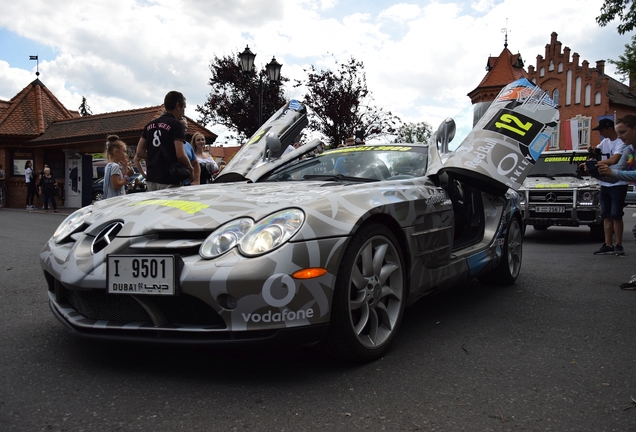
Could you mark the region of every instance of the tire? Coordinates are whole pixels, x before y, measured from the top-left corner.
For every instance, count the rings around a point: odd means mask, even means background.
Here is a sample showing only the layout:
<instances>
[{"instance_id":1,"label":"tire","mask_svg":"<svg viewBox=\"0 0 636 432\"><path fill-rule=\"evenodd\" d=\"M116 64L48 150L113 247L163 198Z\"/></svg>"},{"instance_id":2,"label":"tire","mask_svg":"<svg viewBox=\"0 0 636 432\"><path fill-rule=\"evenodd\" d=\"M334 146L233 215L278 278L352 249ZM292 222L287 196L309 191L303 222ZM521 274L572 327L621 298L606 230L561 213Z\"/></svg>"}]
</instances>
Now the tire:
<instances>
[{"instance_id":1,"label":"tire","mask_svg":"<svg viewBox=\"0 0 636 432\"><path fill-rule=\"evenodd\" d=\"M361 228L351 241L346 251L338 273L332 303L331 320L327 335L321 343L322 348L335 357L351 361L364 362L376 360L386 353L397 332L403 316L406 297L406 282L403 254L396 239L390 230L383 225L374 223Z\"/></svg>"},{"instance_id":2,"label":"tire","mask_svg":"<svg viewBox=\"0 0 636 432\"><path fill-rule=\"evenodd\" d=\"M99 191L100 192L95 192L93 195L93 201L98 201L103 199L103 192Z\"/></svg>"},{"instance_id":3,"label":"tire","mask_svg":"<svg viewBox=\"0 0 636 432\"><path fill-rule=\"evenodd\" d=\"M516 218L511 219L506 236L501 260L488 278L488 281L500 285L509 285L515 282L520 272L522 259L523 239L520 224Z\"/></svg>"}]
</instances>

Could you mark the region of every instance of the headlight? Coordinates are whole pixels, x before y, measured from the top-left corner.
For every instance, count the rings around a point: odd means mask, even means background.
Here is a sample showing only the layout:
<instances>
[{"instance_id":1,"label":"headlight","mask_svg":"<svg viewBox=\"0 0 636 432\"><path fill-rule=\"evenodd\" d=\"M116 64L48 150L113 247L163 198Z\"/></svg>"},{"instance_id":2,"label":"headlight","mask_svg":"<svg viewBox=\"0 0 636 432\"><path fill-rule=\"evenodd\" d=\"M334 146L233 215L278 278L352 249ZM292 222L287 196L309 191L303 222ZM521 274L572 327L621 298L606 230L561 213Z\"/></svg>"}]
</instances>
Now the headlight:
<instances>
[{"instance_id":1,"label":"headlight","mask_svg":"<svg viewBox=\"0 0 636 432\"><path fill-rule=\"evenodd\" d=\"M289 240L301 227L304 221L305 215L300 209L290 209L270 215L255 225L245 236L239 244L239 248L242 253L247 256L254 256L263 254L275 249Z\"/></svg>"},{"instance_id":2,"label":"headlight","mask_svg":"<svg viewBox=\"0 0 636 432\"><path fill-rule=\"evenodd\" d=\"M518 192L519 198L519 202L521 206L525 206L526 202L526 192L524 191L520 191Z\"/></svg>"},{"instance_id":3,"label":"headlight","mask_svg":"<svg viewBox=\"0 0 636 432\"><path fill-rule=\"evenodd\" d=\"M243 218L228 223L215 230L204 242L200 248L199 253L202 258L211 259L220 256L237 245L254 224L254 220L247 218Z\"/></svg>"},{"instance_id":4,"label":"headlight","mask_svg":"<svg viewBox=\"0 0 636 432\"><path fill-rule=\"evenodd\" d=\"M87 206L73 213L64 220L59 226L51 238L56 242L54 243L59 243L65 239L81 226L87 218L92 212L92 206Z\"/></svg>"},{"instance_id":5,"label":"headlight","mask_svg":"<svg viewBox=\"0 0 636 432\"><path fill-rule=\"evenodd\" d=\"M594 203L596 195L594 191L580 191L579 194L579 203L583 205L591 205Z\"/></svg>"}]
</instances>

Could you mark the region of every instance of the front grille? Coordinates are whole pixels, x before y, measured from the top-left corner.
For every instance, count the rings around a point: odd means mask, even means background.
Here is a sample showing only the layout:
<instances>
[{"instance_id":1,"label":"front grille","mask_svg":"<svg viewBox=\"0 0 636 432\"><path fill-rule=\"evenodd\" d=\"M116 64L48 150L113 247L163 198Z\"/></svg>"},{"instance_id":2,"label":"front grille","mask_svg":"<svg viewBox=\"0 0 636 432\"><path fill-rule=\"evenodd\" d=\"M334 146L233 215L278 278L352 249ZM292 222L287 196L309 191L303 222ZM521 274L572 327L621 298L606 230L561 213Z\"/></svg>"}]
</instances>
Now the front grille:
<instances>
[{"instance_id":1,"label":"front grille","mask_svg":"<svg viewBox=\"0 0 636 432\"><path fill-rule=\"evenodd\" d=\"M572 190L532 190L529 194L529 203L534 204L568 204L572 205L574 201L574 195Z\"/></svg>"},{"instance_id":2,"label":"front grille","mask_svg":"<svg viewBox=\"0 0 636 432\"><path fill-rule=\"evenodd\" d=\"M152 321L145 309L130 295L108 294L106 290L72 290L64 289L67 300L81 315L89 319L111 321L122 323L134 322L151 323ZM191 295L182 294L177 296L145 296L144 300L154 302L162 311L171 323L177 325L186 325L203 326L215 328L226 328L225 323L217 312L203 301Z\"/></svg>"}]
</instances>

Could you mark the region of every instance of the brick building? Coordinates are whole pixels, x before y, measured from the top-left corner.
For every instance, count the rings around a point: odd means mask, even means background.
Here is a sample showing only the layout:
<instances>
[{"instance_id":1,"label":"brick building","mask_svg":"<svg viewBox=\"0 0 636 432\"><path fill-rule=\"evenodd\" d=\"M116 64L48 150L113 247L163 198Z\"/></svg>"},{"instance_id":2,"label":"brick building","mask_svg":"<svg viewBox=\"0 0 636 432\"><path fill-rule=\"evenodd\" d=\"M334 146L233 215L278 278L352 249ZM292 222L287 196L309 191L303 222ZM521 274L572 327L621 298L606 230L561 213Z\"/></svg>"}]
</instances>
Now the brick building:
<instances>
[{"instance_id":1,"label":"brick building","mask_svg":"<svg viewBox=\"0 0 636 432\"><path fill-rule=\"evenodd\" d=\"M521 77L525 77L549 93L559 107L560 123L549 144L549 150L586 148L591 145L595 147L601 140L601 136L592 130L602 118L615 119L627 114L636 114L636 94L631 82L629 87L604 73L605 60L598 60L592 68L587 60L581 61L579 53L572 53L569 47L562 47L562 43L557 40L557 33L552 32L550 42L546 45L544 55L537 55L536 66L528 66L527 72L523 70L524 64L519 54L513 55L507 48L507 42L499 57L489 57L486 69L487 73L478 87L468 94L473 103L492 101L503 86Z\"/></svg>"},{"instance_id":2,"label":"brick building","mask_svg":"<svg viewBox=\"0 0 636 432\"><path fill-rule=\"evenodd\" d=\"M130 154L134 155L135 149L144 126L163 111L163 105L81 117L77 111L68 110L40 80L36 79L27 86L9 101L0 100L0 161L7 174L5 206L19 208L25 206L26 192L24 173L25 161L32 160L35 172L40 171L46 163L59 184L63 184L62 197L58 197L58 203L66 207L77 208L91 203L92 185L92 154L103 153L107 135L116 134L127 144ZM189 118L189 133L201 132L209 145L218 137L212 132ZM210 147L211 153L218 160L229 160L240 147ZM42 205L36 197L35 206Z\"/></svg>"}]
</instances>

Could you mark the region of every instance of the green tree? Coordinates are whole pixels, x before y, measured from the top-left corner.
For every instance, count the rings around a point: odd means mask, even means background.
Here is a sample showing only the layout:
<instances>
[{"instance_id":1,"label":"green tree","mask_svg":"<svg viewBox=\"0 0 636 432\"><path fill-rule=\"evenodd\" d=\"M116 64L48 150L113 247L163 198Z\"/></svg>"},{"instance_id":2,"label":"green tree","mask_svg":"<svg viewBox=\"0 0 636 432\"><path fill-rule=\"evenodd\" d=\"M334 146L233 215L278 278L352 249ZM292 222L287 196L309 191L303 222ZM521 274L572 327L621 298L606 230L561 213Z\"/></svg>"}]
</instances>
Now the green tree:
<instances>
[{"instance_id":1,"label":"green tree","mask_svg":"<svg viewBox=\"0 0 636 432\"><path fill-rule=\"evenodd\" d=\"M636 77L636 35L632 36L632 40L631 44L625 44L625 53L619 56L619 60L615 60L609 59L608 62L612 64L616 65L618 73L623 76L623 80L626 80L630 78L635 79Z\"/></svg>"},{"instance_id":2,"label":"green tree","mask_svg":"<svg viewBox=\"0 0 636 432\"><path fill-rule=\"evenodd\" d=\"M266 120L285 104L285 101L282 83L290 80L281 75L280 82L269 83L264 69L259 71L253 70L245 75L241 69L238 53L230 55L221 57L215 56L209 66L212 75L208 83L212 89L203 105L198 105L196 111L200 114L199 122L203 124L221 124L237 134L234 138L240 140L250 136L260 127L258 123L259 89L259 80L262 80L263 90L263 121Z\"/></svg>"},{"instance_id":3,"label":"green tree","mask_svg":"<svg viewBox=\"0 0 636 432\"><path fill-rule=\"evenodd\" d=\"M419 122L417 123L407 123L399 127L395 141L397 143L427 143L432 134L432 126L426 122Z\"/></svg>"},{"instance_id":4,"label":"green tree","mask_svg":"<svg viewBox=\"0 0 636 432\"><path fill-rule=\"evenodd\" d=\"M596 17L596 21L602 28L618 17L621 23L618 25L617 30L619 34L623 34L632 30L633 30L636 24L636 3L632 0L605 0L600 10L601 14Z\"/></svg>"},{"instance_id":5,"label":"green tree","mask_svg":"<svg viewBox=\"0 0 636 432\"><path fill-rule=\"evenodd\" d=\"M87 102L86 98L82 95L82 101L79 107L78 106L78 110L81 116L88 116L93 114Z\"/></svg>"},{"instance_id":6,"label":"green tree","mask_svg":"<svg viewBox=\"0 0 636 432\"><path fill-rule=\"evenodd\" d=\"M376 137L394 133L400 120L390 112L383 111L373 105L373 100L367 86L363 63L352 58L345 63L339 65L337 71L327 70L318 70L312 65L307 71L307 80L296 80L295 87L303 86L308 90L301 100L310 108L309 114L310 128L323 134L328 144L336 146L355 134L366 140Z\"/></svg>"}]
</instances>

